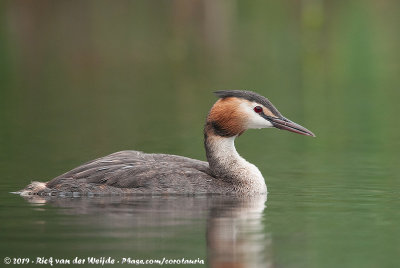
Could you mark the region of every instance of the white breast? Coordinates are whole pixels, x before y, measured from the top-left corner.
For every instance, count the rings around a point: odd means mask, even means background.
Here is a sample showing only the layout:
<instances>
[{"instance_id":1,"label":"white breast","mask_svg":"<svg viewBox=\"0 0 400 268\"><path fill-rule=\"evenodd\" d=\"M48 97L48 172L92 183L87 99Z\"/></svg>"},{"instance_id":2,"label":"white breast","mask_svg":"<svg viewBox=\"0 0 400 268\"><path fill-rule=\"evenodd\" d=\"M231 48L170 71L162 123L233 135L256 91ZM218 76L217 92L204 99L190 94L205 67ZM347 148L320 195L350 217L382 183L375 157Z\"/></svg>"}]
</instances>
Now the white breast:
<instances>
[{"instance_id":1,"label":"white breast","mask_svg":"<svg viewBox=\"0 0 400 268\"><path fill-rule=\"evenodd\" d=\"M240 156L236 150L234 143L235 137L216 137L216 136L212 138L211 144L213 153L213 158L218 162L218 166L224 169L224 172L228 173L230 177L234 178L239 181L243 191L262 193L266 193L267 191L265 181L261 173L258 168L254 165L250 163Z\"/></svg>"}]
</instances>

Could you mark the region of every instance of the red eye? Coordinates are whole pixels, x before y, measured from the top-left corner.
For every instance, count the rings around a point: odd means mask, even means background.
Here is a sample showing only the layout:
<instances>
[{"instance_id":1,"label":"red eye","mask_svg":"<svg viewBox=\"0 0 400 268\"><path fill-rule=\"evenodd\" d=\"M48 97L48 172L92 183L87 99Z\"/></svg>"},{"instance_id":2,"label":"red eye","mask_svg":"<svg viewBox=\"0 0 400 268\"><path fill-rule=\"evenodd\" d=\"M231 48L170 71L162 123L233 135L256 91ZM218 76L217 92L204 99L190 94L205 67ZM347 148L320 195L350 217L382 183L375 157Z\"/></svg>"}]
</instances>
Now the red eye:
<instances>
[{"instance_id":1,"label":"red eye","mask_svg":"<svg viewBox=\"0 0 400 268\"><path fill-rule=\"evenodd\" d=\"M254 111L257 113L261 113L263 110L261 106L256 106L255 108L254 106Z\"/></svg>"}]
</instances>

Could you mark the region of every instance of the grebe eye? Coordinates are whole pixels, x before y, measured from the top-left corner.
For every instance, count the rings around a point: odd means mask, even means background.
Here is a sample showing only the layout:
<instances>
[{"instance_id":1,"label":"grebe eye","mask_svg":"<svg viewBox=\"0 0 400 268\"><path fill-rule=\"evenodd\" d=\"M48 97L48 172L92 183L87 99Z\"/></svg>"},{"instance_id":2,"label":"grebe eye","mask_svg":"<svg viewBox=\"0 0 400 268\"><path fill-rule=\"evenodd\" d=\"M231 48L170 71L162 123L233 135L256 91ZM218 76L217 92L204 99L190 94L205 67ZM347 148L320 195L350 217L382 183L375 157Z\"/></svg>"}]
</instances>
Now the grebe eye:
<instances>
[{"instance_id":1,"label":"grebe eye","mask_svg":"<svg viewBox=\"0 0 400 268\"><path fill-rule=\"evenodd\" d=\"M257 113L261 113L263 110L261 106L256 106L255 108L254 106L254 111Z\"/></svg>"}]
</instances>

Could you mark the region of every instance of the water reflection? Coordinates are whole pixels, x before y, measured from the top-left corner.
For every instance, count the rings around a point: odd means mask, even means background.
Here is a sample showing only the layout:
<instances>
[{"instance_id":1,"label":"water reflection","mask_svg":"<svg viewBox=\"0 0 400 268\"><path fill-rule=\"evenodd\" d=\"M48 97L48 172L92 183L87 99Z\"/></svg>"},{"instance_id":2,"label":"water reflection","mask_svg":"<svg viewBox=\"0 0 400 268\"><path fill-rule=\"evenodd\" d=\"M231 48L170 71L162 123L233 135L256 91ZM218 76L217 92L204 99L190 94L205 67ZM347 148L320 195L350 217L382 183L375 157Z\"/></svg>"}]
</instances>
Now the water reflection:
<instances>
[{"instance_id":1,"label":"water reflection","mask_svg":"<svg viewBox=\"0 0 400 268\"><path fill-rule=\"evenodd\" d=\"M196 230L196 232L204 232L206 239L207 262L210 267L272 267L272 261L268 254L271 243L271 239L265 231L262 219L267 196L262 195L250 197L218 196L197 196L193 197L177 196L119 196L84 198L25 197L37 209L44 209L48 206L61 208L60 213L71 215L89 215L85 217L76 217L77 222L71 224L90 226L94 224L101 227L102 233L105 229L110 231L107 235L114 237L124 237L124 231L142 227L153 227L150 232L141 233L140 236L146 238L162 236L162 229L157 227L174 226L190 225L197 221L206 221L205 230ZM97 217L89 217L93 214Z\"/></svg>"},{"instance_id":2,"label":"water reflection","mask_svg":"<svg viewBox=\"0 0 400 268\"><path fill-rule=\"evenodd\" d=\"M265 207L266 196L260 196L249 199L240 199L228 200L230 199L215 200L210 207L210 211L207 221L207 244L209 263L211 267L271 267L270 260L267 255L270 250L267 248L270 243L270 238L266 237L266 232L263 231L264 227L262 223L262 213Z\"/></svg>"}]
</instances>

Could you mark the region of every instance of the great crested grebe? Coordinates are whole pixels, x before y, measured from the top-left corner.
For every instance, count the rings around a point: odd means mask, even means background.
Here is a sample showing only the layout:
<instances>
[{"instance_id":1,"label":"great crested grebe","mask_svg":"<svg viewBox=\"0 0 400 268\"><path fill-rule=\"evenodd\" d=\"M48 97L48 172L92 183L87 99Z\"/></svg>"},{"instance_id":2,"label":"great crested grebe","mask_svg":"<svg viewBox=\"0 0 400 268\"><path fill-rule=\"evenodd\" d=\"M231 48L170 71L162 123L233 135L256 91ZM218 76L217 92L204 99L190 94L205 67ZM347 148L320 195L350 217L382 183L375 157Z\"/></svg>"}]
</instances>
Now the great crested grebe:
<instances>
[{"instance_id":1,"label":"great crested grebe","mask_svg":"<svg viewBox=\"0 0 400 268\"><path fill-rule=\"evenodd\" d=\"M163 154L149 154L137 151L121 151L93 160L75 168L47 182L33 182L18 193L22 195L64 195L68 194L77 195L110 194L193 194L210 193L225 194L230 193L245 194L266 193L267 189L264 178L256 166L248 162L237 153L233 141L246 130L251 129L269 128L273 127L304 135L315 137L313 133L305 128L283 117L268 99L254 92L241 90L225 90L215 92L219 99L212 107L207 117L204 129L204 143L208 162L192 159L180 156Z\"/></svg>"}]
</instances>

